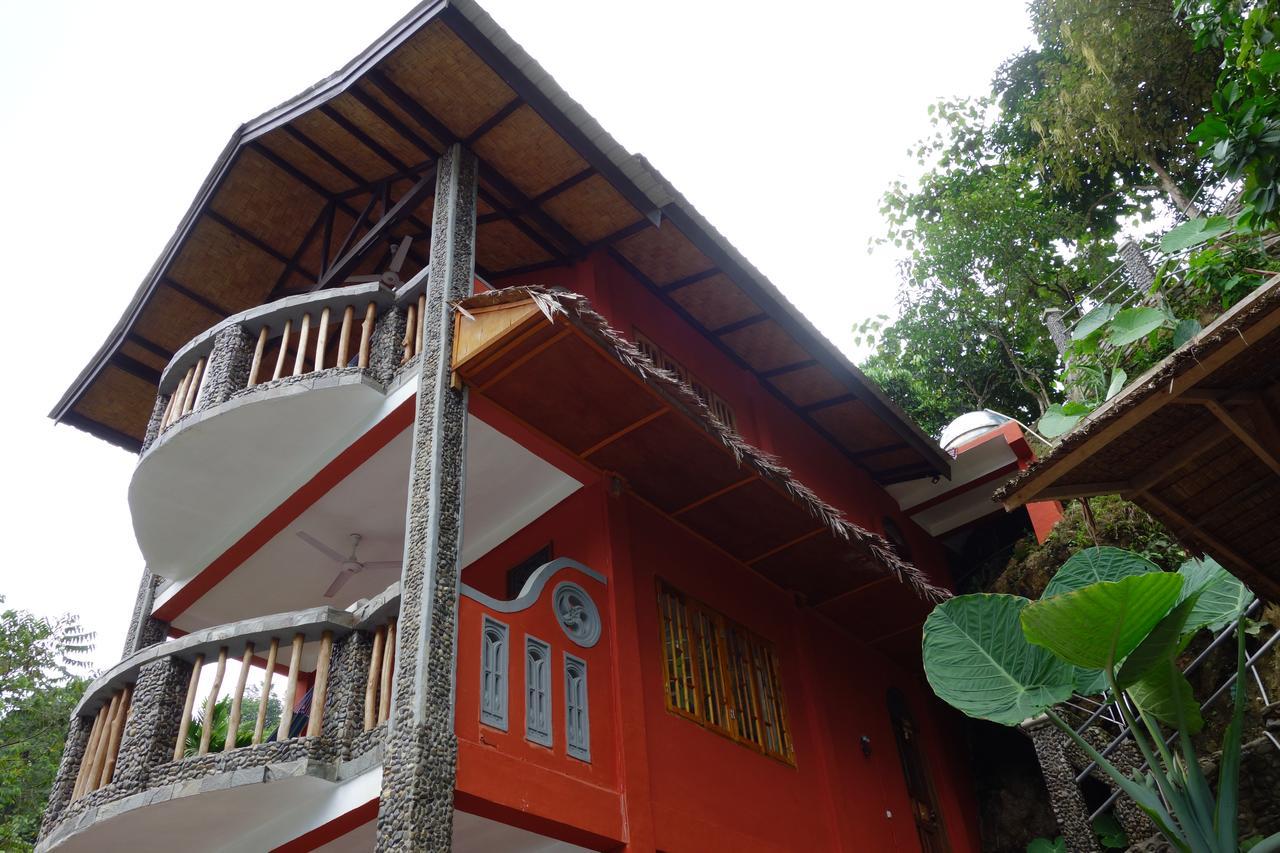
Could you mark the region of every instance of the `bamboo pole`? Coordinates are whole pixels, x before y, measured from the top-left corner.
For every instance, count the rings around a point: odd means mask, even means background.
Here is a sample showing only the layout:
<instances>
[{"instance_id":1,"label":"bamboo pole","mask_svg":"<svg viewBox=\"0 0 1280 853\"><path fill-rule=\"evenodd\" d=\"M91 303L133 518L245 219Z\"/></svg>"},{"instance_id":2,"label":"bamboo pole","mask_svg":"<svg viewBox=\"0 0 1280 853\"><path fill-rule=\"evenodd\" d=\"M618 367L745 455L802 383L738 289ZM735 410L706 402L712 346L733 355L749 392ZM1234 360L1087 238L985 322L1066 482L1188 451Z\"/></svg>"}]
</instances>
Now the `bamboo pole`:
<instances>
[{"instance_id":1,"label":"bamboo pole","mask_svg":"<svg viewBox=\"0 0 1280 853\"><path fill-rule=\"evenodd\" d=\"M415 331L416 305L410 304L407 313L407 323L404 337L402 341L403 351L402 364L406 363L411 357Z\"/></svg>"},{"instance_id":2,"label":"bamboo pole","mask_svg":"<svg viewBox=\"0 0 1280 853\"><path fill-rule=\"evenodd\" d=\"M383 657L381 679L378 723L384 722L389 718L390 708L392 677L396 639L396 622L393 618L389 623L387 629L387 638Z\"/></svg>"},{"instance_id":3,"label":"bamboo pole","mask_svg":"<svg viewBox=\"0 0 1280 853\"><path fill-rule=\"evenodd\" d=\"M89 740L82 758L76 781L73 787L73 799L77 799L82 795L85 783L94 759L105 723L106 715L109 705L104 704L95 718L91 731Z\"/></svg>"},{"instance_id":4,"label":"bamboo pole","mask_svg":"<svg viewBox=\"0 0 1280 853\"><path fill-rule=\"evenodd\" d=\"M277 733L277 742L288 739L289 735L296 695L303 644L305 639L304 634L298 633L293 637L289 671L280 724Z\"/></svg>"},{"instance_id":5,"label":"bamboo pole","mask_svg":"<svg viewBox=\"0 0 1280 853\"><path fill-rule=\"evenodd\" d=\"M292 319L286 319L283 329L279 352L277 358L272 377L273 380L279 380L282 376L287 356L287 352L292 329Z\"/></svg>"},{"instance_id":6,"label":"bamboo pole","mask_svg":"<svg viewBox=\"0 0 1280 853\"><path fill-rule=\"evenodd\" d=\"M228 717L227 734L224 744L224 753L236 748L237 734L240 724L243 696L252 662L254 647L252 643L248 643L242 657L241 666Z\"/></svg>"},{"instance_id":7,"label":"bamboo pole","mask_svg":"<svg viewBox=\"0 0 1280 853\"><path fill-rule=\"evenodd\" d=\"M192 375L194 371L194 365L184 375L175 393L176 401L172 414L172 420L176 421L182 415L185 404L185 399Z\"/></svg>"},{"instance_id":8,"label":"bamboo pole","mask_svg":"<svg viewBox=\"0 0 1280 853\"><path fill-rule=\"evenodd\" d=\"M193 411L198 398L199 393L202 388L206 358L200 357L194 367L194 375L185 401L183 414Z\"/></svg>"},{"instance_id":9,"label":"bamboo pole","mask_svg":"<svg viewBox=\"0 0 1280 853\"><path fill-rule=\"evenodd\" d=\"M159 430L163 430L168 425L173 408L176 394L172 392L169 396L160 421Z\"/></svg>"},{"instance_id":10,"label":"bamboo pole","mask_svg":"<svg viewBox=\"0 0 1280 853\"><path fill-rule=\"evenodd\" d=\"M262 360L269 335L269 327L264 325L260 330L253 357L246 387L254 387L258 382L258 377L260 372Z\"/></svg>"},{"instance_id":11,"label":"bamboo pole","mask_svg":"<svg viewBox=\"0 0 1280 853\"><path fill-rule=\"evenodd\" d=\"M418 297L418 307L417 309L418 319L416 331L416 342L413 355L417 355L423 352L424 346L424 335L425 323L422 319L425 317L426 305L426 296L425 291Z\"/></svg>"},{"instance_id":12,"label":"bamboo pole","mask_svg":"<svg viewBox=\"0 0 1280 853\"><path fill-rule=\"evenodd\" d=\"M89 775L86 781L86 793L96 790L100 785L100 780L105 766L110 738L116 724L116 720L120 710L121 692L117 692L113 697L110 706L110 710L99 743Z\"/></svg>"},{"instance_id":13,"label":"bamboo pole","mask_svg":"<svg viewBox=\"0 0 1280 853\"><path fill-rule=\"evenodd\" d=\"M132 694L132 686L126 686L121 693L121 702L111 729L103 769L96 786L100 788L112 781L124 728L130 709Z\"/></svg>"},{"instance_id":14,"label":"bamboo pole","mask_svg":"<svg viewBox=\"0 0 1280 853\"><path fill-rule=\"evenodd\" d=\"M311 321L311 317L310 313L305 313L302 319L299 332L299 340L292 375L296 376L300 375L304 372L307 350L310 338Z\"/></svg>"},{"instance_id":15,"label":"bamboo pole","mask_svg":"<svg viewBox=\"0 0 1280 853\"><path fill-rule=\"evenodd\" d=\"M354 317L354 306L348 305L344 310L338 345L336 367L345 368L348 362L350 335Z\"/></svg>"},{"instance_id":16,"label":"bamboo pole","mask_svg":"<svg viewBox=\"0 0 1280 853\"><path fill-rule=\"evenodd\" d=\"M370 356L371 339L376 319L376 302L370 301L367 307L364 320L362 324L358 361L358 368L363 369L368 367Z\"/></svg>"},{"instance_id":17,"label":"bamboo pole","mask_svg":"<svg viewBox=\"0 0 1280 853\"><path fill-rule=\"evenodd\" d=\"M264 730L266 714L271 693L271 687L277 660L280 639L273 637L270 642L263 685L260 698L253 737L251 743L256 745L262 742Z\"/></svg>"},{"instance_id":18,"label":"bamboo pole","mask_svg":"<svg viewBox=\"0 0 1280 853\"><path fill-rule=\"evenodd\" d=\"M373 728L376 723L378 715L377 701L384 645L386 634L386 626L380 626L375 632L366 688L364 708L364 730L367 731Z\"/></svg>"},{"instance_id":19,"label":"bamboo pole","mask_svg":"<svg viewBox=\"0 0 1280 853\"><path fill-rule=\"evenodd\" d=\"M322 311L319 326L317 330L317 335L315 357L315 370L319 371L324 369L324 356L327 345L328 333L328 328L330 320L331 310L329 306L325 306Z\"/></svg>"},{"instance_id":20,"label":"bamboo pole","mask_svg":"<svg viewBox=\"0 0 1280 853\"><path fill-rule=\"evenodd\" d=\"M198 654L195 659L184 704L184 708L174 750L173 760L178 761L184 757L186 741L189 730L201 672L204 661L204 654Z\"/></svg>"},{"instance_id":21,"label":"bamboo pole","mask_svg":"<svg viewBox=\"0 0 1280 853\"><path fill-rule=\"evenodd\" d=\"M210 746L216 705L222 682L225 673L228 650L225 646L220 648L214 678L205 703L204 720L198 754L203 755L207 754Z\"/></svg>"},{"instance_id":22,"label":"bamboo pole","mask_svg":"<svg viewBox=\"0 0 1280 853\"><path fill-rule=\"evenodd\" d=\"M321 645L315 673L315 678L312 690L312 699L306 735L310 737L320 736L322 728L322 719L329 674L330 661L332 650L333 635L331 631L324 631L321 638Z\"/></svg>"},{"instance_id":23,"label":"bamboo pole","mask_svg":"<svg viewBox=\"0 0 1280 853\"><path fill-rule=\"evenodd\" d=\"M107 736L110 719L111 704L109 700L102 707L95 722L96 736L92 740L91 746L82 762L82 777L79 781L79 789L76 796L82 796L92 791L96 780L94 773L94 766L98 756L102 750Z\"/></svg>"}]
</instances>

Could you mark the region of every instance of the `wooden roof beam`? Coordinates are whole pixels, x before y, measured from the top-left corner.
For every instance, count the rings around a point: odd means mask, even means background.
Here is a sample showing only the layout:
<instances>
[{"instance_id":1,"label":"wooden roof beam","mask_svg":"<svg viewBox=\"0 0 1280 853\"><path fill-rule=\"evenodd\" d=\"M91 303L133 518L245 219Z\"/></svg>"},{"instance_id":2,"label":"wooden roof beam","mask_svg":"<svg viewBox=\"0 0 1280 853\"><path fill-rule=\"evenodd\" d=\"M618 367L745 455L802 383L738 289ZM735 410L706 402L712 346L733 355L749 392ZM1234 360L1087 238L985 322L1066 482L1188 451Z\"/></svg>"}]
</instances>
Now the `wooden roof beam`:
<instances>
[{"instance_id":1,"label":"wooden roof beam","mask_svg":"<svg viewBox=\"0 0 1280 853\"><path fill-rule=\"evenodd\" d=\"M1280 476L1280 443L1269 442L1265 444L1259 440L1258 430L1252 429L1237 418L1234 413L1215 400L1209 400L1204 403L1205 407L1217 417L1245 447L1249 449L1255 456L1275 473ZM1269 422L1273 440L1276 426L1262 406L1262 415L1265 424ZM1258 408L1257 403L1250 410Z\"/></svg>"}]
</instances>

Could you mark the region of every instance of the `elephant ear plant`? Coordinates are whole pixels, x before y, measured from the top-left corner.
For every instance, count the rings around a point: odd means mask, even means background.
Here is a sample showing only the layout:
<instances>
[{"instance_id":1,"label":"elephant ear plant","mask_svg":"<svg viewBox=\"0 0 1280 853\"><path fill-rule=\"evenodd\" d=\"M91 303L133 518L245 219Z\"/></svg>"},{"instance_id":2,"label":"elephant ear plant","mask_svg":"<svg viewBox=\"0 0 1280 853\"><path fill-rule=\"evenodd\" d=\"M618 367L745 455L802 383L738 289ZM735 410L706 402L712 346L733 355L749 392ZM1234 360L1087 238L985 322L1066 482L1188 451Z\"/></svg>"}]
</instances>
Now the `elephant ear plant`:
<instances>
[{"instance_id":1,"label":"elephant ear plant","mask_svg":"<svg viewBox=\"0 0 1280 853\"><path fill-rule=\"evenodd\" d=\"M1254 598L1247 588L1212 560L1188 562L1175 573L1162 571L1136 553L1100 546L1079 552L1065 563L1037 602L1013 595L978 594L955 597L937 606L924 625L923 656L927 678L937 695L967 715L1013 727L1042 713L1060 728L1149 815L1158 829L1176 849L1193 853L1238 852L1237 799L1245 692L1244 612ZM1231 722L1225 734L1215 801L1191 743L1191 736L1204 727L1199 706L1175 659L1199 629L1224 627L1237 622L1237 666ZM1129 778L1103 757L1052 709L1075 694L1095 694L1104 689L1129 700L1116 703L1150 769L1144 778ZM1280 833L1252 846L1253 853L1280 850Z\"/></svg>"}]
</instances>

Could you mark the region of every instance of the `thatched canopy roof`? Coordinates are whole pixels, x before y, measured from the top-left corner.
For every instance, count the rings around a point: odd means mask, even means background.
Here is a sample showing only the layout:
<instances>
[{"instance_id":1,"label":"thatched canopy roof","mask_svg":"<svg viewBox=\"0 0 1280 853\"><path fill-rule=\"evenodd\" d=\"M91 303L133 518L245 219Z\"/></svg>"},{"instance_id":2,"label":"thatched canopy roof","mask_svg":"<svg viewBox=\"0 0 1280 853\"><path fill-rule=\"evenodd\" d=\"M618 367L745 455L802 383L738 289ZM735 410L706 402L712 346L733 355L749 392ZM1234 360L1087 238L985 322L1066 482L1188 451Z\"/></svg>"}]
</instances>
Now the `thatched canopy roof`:
<instances>
[{"instance_id":1,"label":"thatched canopy roof","mask_svg":"<svg viewBox=\"0 0 1280 853\"><path fill-rule=\"evenodd\" d=\"M156 382L170 355L188 340L230 314L297 292L342 281L322 282L325 247L363 229L359 223L405 198L448 144L462 141L480 160L477 252L478 274L499 286L604 251L861 467L884 483L949 471L947 457L830 343L650 165L625 151L471 0L422 3L344 69L236 131L171 240L103 346L55 407L51 415L129 449L137 449L153 404ZM413 198L390 232L391 239L416 238L403 273L405 280L425 264L433 200L428 193ZM371 247L348 272L364 274L384 270L390 247Z\"/></svg>"},{"instance_id":2,"label":"thatched canopy roof","mask_svg":"<svg viewBox=\"0 0 1280 853\"><path fill-rule=\"evenodd\" d=\"M1280 600L1280 347L1280 277L1276 276L1084 420L1049 453L996 493L1009 509L1036 500L1073 498L1116 493L1133 501L1164 522L1193 551L1211 554L1265 596Z\"/></svg>"}]
</instances>

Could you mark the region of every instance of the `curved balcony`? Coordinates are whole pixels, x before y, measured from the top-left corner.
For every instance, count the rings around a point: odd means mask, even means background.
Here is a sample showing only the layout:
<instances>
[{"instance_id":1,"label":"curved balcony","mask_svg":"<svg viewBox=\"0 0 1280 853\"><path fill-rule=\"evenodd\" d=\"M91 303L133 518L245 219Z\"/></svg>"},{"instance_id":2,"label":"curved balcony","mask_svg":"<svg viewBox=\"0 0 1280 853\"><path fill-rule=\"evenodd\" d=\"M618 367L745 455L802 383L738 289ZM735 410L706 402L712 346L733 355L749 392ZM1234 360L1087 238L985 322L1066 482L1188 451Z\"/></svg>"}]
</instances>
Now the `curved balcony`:
<instances>
[{"instance_id":1,"label":"curved balcony","mask_svg":"<svg viewBox=\"0 0 1280 853\"><path fill-rule=\"evenodd\" d=\"M400 585L394 584L379 596L346 610L323 608L269 616L211 628L141 650L110 669L89 686L73 715L67 746L50 801L38 850L115 850L117 842L138 850L138 839L151 837L158 826L181 826L191 849L218 849L227 814L234 813L246 832L269 826L281 813L330 800L377 797L377 779L363 778L380 765L384 725L389 713ZM159 846L172 850L172 838Z\"/></svg>"},{"instance_id":2,"label":"curved balcony","mask_svg":"<svg viewBox=\"0 0 1280 853\"><path fill-rule=\"evenodd\" d=\"M394 293L375 282L293 296L229 317L180 348L162 374L156 402L129 493L136 538L152 572L173 581L186 581L243 531L243 521L266 514L320 469L336 451L383 418L411 392L412 363L421 347L422 324L416 320L425 301L423 276Z\"/></svg>"}]
</instances>

